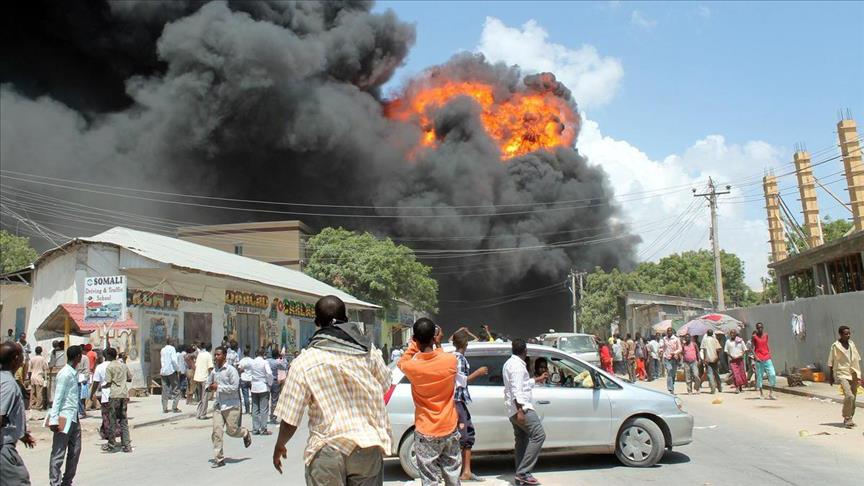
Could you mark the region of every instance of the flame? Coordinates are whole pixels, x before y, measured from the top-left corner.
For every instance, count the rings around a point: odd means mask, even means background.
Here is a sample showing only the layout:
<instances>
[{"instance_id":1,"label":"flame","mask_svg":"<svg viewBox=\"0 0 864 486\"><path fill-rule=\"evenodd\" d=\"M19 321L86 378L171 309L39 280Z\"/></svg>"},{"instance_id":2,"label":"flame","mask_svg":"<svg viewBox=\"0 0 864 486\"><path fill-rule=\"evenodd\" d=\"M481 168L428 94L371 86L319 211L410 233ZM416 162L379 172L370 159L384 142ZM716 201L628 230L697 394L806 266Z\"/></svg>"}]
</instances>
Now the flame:
<instances>
[{"instance_id":1,"label":"flame","mask_svg":"<svg viewBox=\"0 0 864 486\"><path fill-rule=\"evenodd\" d=\"M433 148L437 142L431 114L456 96L467 96L472 98L481 106L481 121L486 131L499 146L502 158L507 159L542 149L547 149L562 146L571 147L575 141L578 123L578 116L569 103L550 92L517 92L502 100L495 100L493 85L475 81L443 81L431 86L410 90L406 96L389 103L385 108L385 115L392 119L417 123L423 131L419 145Z\"/></svg>"}]
</instances>

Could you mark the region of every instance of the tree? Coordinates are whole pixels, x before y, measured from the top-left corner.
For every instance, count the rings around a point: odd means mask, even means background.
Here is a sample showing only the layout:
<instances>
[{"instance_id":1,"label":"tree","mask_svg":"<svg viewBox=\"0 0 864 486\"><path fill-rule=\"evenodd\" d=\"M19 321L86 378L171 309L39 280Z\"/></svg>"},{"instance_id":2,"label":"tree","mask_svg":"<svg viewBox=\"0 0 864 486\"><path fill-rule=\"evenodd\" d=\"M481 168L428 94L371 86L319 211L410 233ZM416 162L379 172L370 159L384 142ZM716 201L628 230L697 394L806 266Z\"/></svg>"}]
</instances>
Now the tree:
<instances>
[{"instance_id":1,"label":"tree","mask_svg":"<svg viewBox=\"0 0 864 486\"><path fill-rule=\"evenodd\" d=\"M638 265L634 271L626 274L615 269L607 273L598 268L587 276L585 290L582 297L580 315L583 325L592 332L602 330L619 317L618 298L628 291L634 291L714 300L713 254L706 250L699 250L670 255L657 262L644 262ZM740 258L731 253L721 252L721 261L725 300L728 306L745 306L757 303L760 297L744 283L744 266Z\"/></svg>"},{"instance_id":2,"label":"tree","mask_svg":"<svg viewBox=\"0 0 864 486\"><path fill-rule=\"evenodd\" d=\"M29 239L24 237L18 237L4 230L0 230L0 260L2 260L2 271L5 273L21 269L27 266L33 262L38 258L38 252L29 245Z\"/></svg>"},{"instance_id":3,"label":"tree","mask_svg":"<svg viewBox=\"0 0 864 486\"><path fill-rule=\"evenodd\" d=\"M309 240L307 245L311 256L304 271L311 276L328 283L361 299L381 305L386 310L395 309L398 300L403 300L419 311L437 312L437 282L430 276L431 268L415 260L414 251L405 246L394 244L389 238L378 239L369 233L357 233L341 228L326 228Z\"/></svg>"},{"instance_id":4,"label":"tree","mask_svg":"<svg viewBox=\"0 0 864 486\"><path fill-rule=\"evenodd\" d=\"M839 219L835 220L827 215L822 218L822 230L824 243L828 243L835 240L843 237L853 226L851 222L844 219ZM804 239L797 234L786 234L786 241L787 247L790 254L796 254L805 251L808 247ZM808 234L807 229L804 229L805 234Z\"/></svg>"}]
</instances>

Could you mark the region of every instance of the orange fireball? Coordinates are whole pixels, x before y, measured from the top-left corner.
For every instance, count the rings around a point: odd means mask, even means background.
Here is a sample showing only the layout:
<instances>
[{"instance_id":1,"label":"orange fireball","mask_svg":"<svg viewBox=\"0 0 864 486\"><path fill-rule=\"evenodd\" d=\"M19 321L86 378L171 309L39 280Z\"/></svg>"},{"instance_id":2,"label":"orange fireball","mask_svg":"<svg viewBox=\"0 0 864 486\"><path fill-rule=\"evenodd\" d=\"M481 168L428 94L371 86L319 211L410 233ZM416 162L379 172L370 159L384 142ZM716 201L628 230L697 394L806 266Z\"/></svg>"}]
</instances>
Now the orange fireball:
<instances>
[{"instance_id":1,"label":"orange fireball","mask_svg":"<svg viewBox=\"0 0 864 486\"><path fill-rule=\"evenodd\" d=\"M395 100L386 106L385 113L391 119L416 122L424 132L419 144L432 148L437 142L431 115L436 110L458 95L472 97L481 106L481 121L486 131L499 147L503 158L507 159L542 149L549 149L560 146L571 147L575 141L579 118L569 103L550 92L513 92L505 99L495 99L493 85L475 81L444 81L417 89L411 89L405 97Z\"/></svg>"}]
</instances>

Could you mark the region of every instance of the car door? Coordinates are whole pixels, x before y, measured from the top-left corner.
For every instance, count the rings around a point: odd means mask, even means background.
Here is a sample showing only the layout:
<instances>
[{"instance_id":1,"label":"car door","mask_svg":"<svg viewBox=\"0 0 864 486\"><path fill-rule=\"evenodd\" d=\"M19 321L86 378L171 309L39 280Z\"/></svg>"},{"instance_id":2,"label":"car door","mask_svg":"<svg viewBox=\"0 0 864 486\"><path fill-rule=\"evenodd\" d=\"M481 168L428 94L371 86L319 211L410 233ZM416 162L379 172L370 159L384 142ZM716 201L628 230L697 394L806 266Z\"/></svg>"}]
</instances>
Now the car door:
<instances>
[{"instance_id":1,"label":"car door","mask_svg":"<svg viewBox=\"0 0 864 486\"><path fill-rule=\"evenodd\" d=\"M503 367L510 354L493 354L488 352L481 354L472 354L469 346L466 355L472 372L483 366L488 367L488 375L479 377L469 384L469 391L473 401L467 405L471 414L476 436L474 450L479 451L505 450L513 448L514 441L512 427L509 421L504 401L503 378Z\"/></svg>"},{"instance_id":2,"label":"car door","mask_svg":"<svg viewBox=\"0 0 864 486\"><path fill-rule=\"evenodd\" d=\"M600 445L607 445L611 423L611 406L608 395L602 387L590 387L590 382L583 382L577 379L584 371L590 376L589 366L563 354L551 353L541 353L537 355L546 358L549 364L550 378L557 378L557 383L538 384L533 390L533 399L537 410L542 419L547 438L544 447L552 448L563 447L588 447Z\"/></svg>"}]
</instances>

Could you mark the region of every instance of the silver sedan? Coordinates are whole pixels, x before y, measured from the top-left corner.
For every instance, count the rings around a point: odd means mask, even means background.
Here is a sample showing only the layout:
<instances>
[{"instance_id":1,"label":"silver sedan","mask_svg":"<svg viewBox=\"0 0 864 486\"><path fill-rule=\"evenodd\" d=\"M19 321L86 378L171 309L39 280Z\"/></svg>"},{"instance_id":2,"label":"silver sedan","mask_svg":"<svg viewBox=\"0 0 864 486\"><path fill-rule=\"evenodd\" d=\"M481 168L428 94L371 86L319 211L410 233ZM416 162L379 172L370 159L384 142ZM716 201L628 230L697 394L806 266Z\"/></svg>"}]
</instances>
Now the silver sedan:
<instances>
[{"instance_id":1,"label":"silver sedan","mask_svg":"<svg viewBox=\"0 0 864 486\"><path fill-rule=\"evenodd\" d=\"M684 411L677 397L631 384L554 348L544 346L528 345L529 371L545 360L550 376L547 384L534 386L533 397L536 410L543 423L546 435L543 451L606 454L614 453L624 465L636 467L654 466L663 456L665 451L692 442L693 417ZM476 432L476 442L472 451L475 456L487 453L505 453L514 451L513 429L505 413L502 368L512 351L509 343L470 343L466 355L473 371L485 365L490 371L470 384L469 389L472 399L469 409ZM392 426L393 442L392 456L398 456L403 470L413 478L418 477L413 450L414 408L409 381L392 362L393 384L385 397ZM452 351L452 346L445 345L445 351Z\"/></svg>"}]
</instances>

